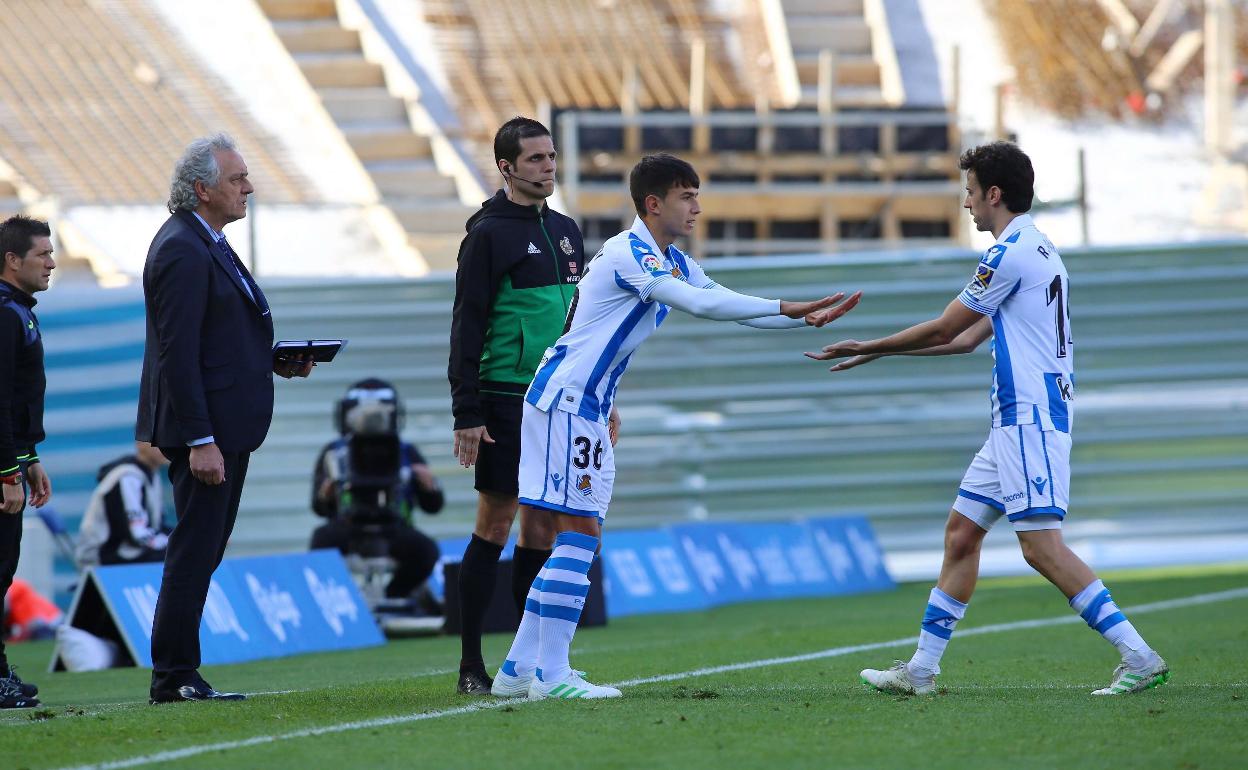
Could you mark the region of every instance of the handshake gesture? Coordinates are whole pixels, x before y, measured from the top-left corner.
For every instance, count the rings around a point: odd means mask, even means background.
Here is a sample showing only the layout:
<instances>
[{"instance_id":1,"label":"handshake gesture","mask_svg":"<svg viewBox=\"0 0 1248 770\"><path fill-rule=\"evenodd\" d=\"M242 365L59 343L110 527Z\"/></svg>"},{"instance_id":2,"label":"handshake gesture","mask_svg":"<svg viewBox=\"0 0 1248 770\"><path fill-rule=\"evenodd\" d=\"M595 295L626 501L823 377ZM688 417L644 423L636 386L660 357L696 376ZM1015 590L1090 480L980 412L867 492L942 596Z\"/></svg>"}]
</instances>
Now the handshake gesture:
<instances>
[{"instance_id":1,"label":"handshake gesture","mask_svg":"<svg viewBox=\"0 0 1248 770\"><path fill-rule=\"evenodd\" d=\"M863 293L859 291L852 294L847 300L843 291L822 299L806 302L798 302L780 301L780 314L792 319L805 319L807 326L821 327L843 316L855 307L859 302Z\"/></svg>"}]
</instances>

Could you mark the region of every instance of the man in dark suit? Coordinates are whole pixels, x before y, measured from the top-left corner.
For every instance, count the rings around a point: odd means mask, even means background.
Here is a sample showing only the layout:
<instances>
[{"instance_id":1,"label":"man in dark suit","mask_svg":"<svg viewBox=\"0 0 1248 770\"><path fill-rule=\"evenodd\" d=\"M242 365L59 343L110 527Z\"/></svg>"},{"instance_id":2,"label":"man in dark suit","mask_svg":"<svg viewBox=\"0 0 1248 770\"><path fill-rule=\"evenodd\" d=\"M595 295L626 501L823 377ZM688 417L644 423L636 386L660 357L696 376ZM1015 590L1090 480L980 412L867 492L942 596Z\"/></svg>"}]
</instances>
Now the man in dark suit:
<instances>
[{"instance_id":1,"label":"man in dark suit","mask_svg":"<svg viewBox=\"0 0 1248 770\"><path fill-rule=\"evenodd\" d=\"M243 694L217 692L200 675L199 625L212 575L221 560L236 518L250 453L262 445L273 415L273 375L307 377L313 362L275 362L272 352L273 329L268 302L221 232L226 224L246 217L247 197L253 190L244 161L230 136L219 134L191 142L175 167L168 206L171 215L152 240L143 274L147 327L136 437L159 448L169 459L177 523L169 538L163 576L152 628L152 703L212 699L243 700Z\"/></svg>"}]
</instances>

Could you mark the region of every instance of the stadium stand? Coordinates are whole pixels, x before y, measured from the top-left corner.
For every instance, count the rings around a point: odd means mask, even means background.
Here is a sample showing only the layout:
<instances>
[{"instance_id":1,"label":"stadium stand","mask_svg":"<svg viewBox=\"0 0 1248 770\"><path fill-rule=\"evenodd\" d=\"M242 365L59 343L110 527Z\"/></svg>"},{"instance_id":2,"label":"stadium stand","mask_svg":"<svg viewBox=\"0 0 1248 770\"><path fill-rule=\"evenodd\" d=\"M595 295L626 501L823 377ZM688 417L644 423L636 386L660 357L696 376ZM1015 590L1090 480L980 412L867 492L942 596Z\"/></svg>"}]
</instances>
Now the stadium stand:
<instances>
[{"instance_id":1,"label":"stadium stand","mask_svg":"<svg viewBox=\"0 0 1248 770\"><path fill-rule=\"evenodd\" d=\"M835 377L800 353L841 337L869 338L937 312L967 279L968 254L949 251L832 260L807 257L720 261L709 270L727 286L770 296L808 296L826 287L865 289L865 302L830 331L779 334L673 315L633 363L618 398L626 425L618 456L620 479L610 525L624 527L703 518L723 520L845 513L868 514L888 545L908 539L921 522L941 521L966 462L984 439L990 364L986 351L959 358L884 361ZM1242 263L1242 242L1068 252L1067 263L1082 299L1075 306L1079 403L1073 489L1079 520L1112 529L1125 521L1161 532L1244 528L1239 510L1248 488L1248 406L1242 395L1248 372L1248 333L1238 321L1248 309L1248 268ZM231 552L237 555L303 548L315 520L307 508L310 472L317 450L331 434L331 406L348 384L366 375L384 376L404 393L409 417L407 431L447 486L447 511L422 525L435 533L461 534L471 526L474 499L471 474L458 470L451 455L445 359L452 285L445 277L417 281L298 282L268 287L280 336L297 337L329 330L353 341L337 360L305 382L279 382L277 413L269 439L253 461ZM142 299L129 289L102 300L50 292L41 302L49 360L49 440L40 451L55 474L58 509L75 526L99 464L127 447L142 347Z\"/></svg>"},{"instance_id":2,"label":"stadium stand","mask_svg":"<svg viewBox=\"0 0 1248 770\"><path fill-rule=\"evenodd\" d=\"M261 0L260 5L277 33L375 183L384 204L394 211L415 245L433 269L453 269L463 223L474 210L461 202L455 179L438 172L429 139L414 129L405 100L391 93L383 66L365 56L359 30L344 27L334 0Z\"/></svg>"},{"instance_id":3,"label":"stadium stand","mask_svg":"<svg viewBox=\"0 0 1248 770\"><path fill-rule=\"evenodd\" d=\"M4 63L0 68L0 154L31 186L65 206L77 203L146 203L167 198L169 170L189 138L214 130L226 130L249 149L251 173L274 202L307 202L309 186L275 139L248 118L248 112L225 85L209 75L146 3L111 0L104 2L42 2L38 0L12 0L0 16L0 33L6 41Z\"/></svg>"}]
</instances>

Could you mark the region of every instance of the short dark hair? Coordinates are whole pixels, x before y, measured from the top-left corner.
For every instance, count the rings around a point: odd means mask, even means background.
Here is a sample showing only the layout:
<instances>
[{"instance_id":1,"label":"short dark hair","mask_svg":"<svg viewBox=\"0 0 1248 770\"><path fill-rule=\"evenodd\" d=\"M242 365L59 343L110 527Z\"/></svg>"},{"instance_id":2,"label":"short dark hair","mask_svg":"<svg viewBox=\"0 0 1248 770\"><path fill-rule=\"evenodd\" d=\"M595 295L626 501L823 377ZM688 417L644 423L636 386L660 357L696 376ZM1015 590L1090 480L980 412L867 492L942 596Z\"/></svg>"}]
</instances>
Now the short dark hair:
<instances>
[{"instance_id":1,"label":"short dark hair","mask_svg":"<svg viewBox=\"0 0 1248 770\"><path fill-rule=\"evenodd\" d=\"M662 198L674 187L700 188L700 178L692 166L688 162L669 154L662 153L644 156L631 170L629 178L630 192L637 214L644 217L646 212L645 200L650 194Z\"/></svg>"},{"instance_id":2,"label":"short dark hair","mask_svg":"<svg viewBox=\"0 0 1248 770\"><path fill-rule=\"evenodd\" d=\"M1034 196L1034 170L1029 158L1014 142L998 141L968 149L959 158L959 168L964 171L973 171L982 190L995 186L1001 190L1004 203L1010 212L1020 214L1030 210Z\"/></svg>"},{"instance_id":3,"label":"short dark hair","mask_svg":"<svg viewBox=\"0 0 1248 770\"><path fill-rule=\"evenodd\" d=\"M516 116L503 124L496 133L494 139L494 145L495 165L501 160L505 160L512 164L516 162L521 151L521 139L545 136L551 136L550 131L539 121L526 117Z\"/></svg>"},{"instance_id":4,"label":"short dark hair","mask_svg":"<svg viewBox=\"0 0 1248 770\"><path fill-rule=\"evenodd\" d=\"M0 223L0 258L9 253L13 253L24 257L33 247L33 241L35 237L51 237L51 230L47 222L18 214Z\"/></svg>"}]
</instances>

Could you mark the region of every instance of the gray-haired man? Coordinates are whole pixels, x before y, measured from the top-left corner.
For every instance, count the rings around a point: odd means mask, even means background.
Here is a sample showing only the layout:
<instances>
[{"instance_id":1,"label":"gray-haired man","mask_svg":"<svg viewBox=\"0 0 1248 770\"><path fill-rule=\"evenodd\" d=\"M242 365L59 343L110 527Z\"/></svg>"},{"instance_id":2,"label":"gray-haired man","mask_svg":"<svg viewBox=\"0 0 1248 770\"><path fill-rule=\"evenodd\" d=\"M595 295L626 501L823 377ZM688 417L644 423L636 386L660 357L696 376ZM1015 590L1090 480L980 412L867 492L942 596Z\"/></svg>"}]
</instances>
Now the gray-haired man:
<instances>
[{"instance_id":1,"label":"gray-haired man","mask_svg":"<svg viewBox=\"0 0 1248 770\"><path fill-rule=\"evenodd\" d=\"M275 364L272 354L273 326L266 298L223 235L223 226L246 216L247 197L253 190L246 165L230 136L220 134L192 141L174 168L168 205L171 215L153 239L142 275L148 325L135 438L158 447L169 459L177 523L169 538L163 576L152 629L152 703L206 700L243 700L244 695L217 692L200 675L199 626L212 574L220 562L235 521L250 453L260 447L267 433L273 412L273 376L307 376L313 364Z\"/></svg>"}]
</instances>

